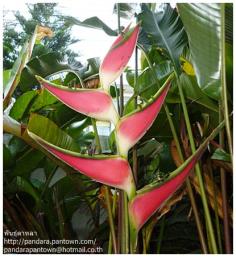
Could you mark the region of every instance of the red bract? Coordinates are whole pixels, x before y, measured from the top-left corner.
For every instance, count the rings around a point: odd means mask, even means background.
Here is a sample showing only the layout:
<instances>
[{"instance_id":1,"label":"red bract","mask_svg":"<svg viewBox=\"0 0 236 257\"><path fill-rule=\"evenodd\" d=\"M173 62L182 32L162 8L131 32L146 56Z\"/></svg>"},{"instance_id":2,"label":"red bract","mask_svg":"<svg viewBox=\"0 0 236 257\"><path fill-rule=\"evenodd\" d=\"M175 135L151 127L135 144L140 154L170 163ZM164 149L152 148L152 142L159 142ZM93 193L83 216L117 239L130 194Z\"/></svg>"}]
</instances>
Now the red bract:
<instances>
[{"instance_id":1,"label":"red bract","mask_svg":"<svg viewBox=\"0 0 236 257\"><path fill-rule=\"evenodd\" d=\"M117 112L113 104L111 96L103 90L97 89L71 89L67 87L54 84L42 78L37 76L37 78L40 83L45 88L62 102L68 106L76 111L86 115L93 118L101 120L110 121L116 124L119 117Z\"/></svg>"},{"instance_id":2,"label":"red bract","mask_svg":"<svg viewBox=\"0 0 236 257\"><path fill-rule=\"evenodd\" d=\"M129 30L129 25L122 34L118 36L118 37L112 45L110 49L104 59L100 67L99 75L100 77L101 84L104 89L108 91L111 83L116 80L123 71L129 60L131 56L136 45L137 40L139 31L139 25L137 25L133 28Z\"/></svg>"},{"instance_id":3,"label":"red bract","mask_svg":"<svg viewBox=\"0 0 236 257\"><path fill-rule=\"evenodd\" d=\"M199 159L200 159L208 144L210 140L214 138L224 126L224 122L221 122L218 127L214 129L210 135L205 140L193 155L187 159L184 163L173 172L170 175L167 181L161 184L153 185L152 184L141 190L133 200L129 204L129 211L132 225L134 229L134 235L154 213L182 184Z\"/></svg>"},{"instance_id":4,"label":"red bract","mask_svg":"<svg viewBox=\"0 0 236 257\"><path fill-rule=\"evenodd\" d=\"M130 198L135 191L132 173L130 166L127 160L119 156L115 156L95 155L96 156L83 155L60 148L47 142L38 136L33 133L29 131L30 136L55 156L83 174L101 183L121 189L125 190Z\"/></svg>"},{"instance_id":5,"label":"red bract","mask_svg":"<svg viewBox=\"0 0 236 257\"><path fill-rule=\"evenodd\" d=\"M186 178L189 174L189 173L194 167L196 163L197 159L195 157L185 168L182 172L172 179L168 181L162 185L150 191L136 196L130 204L129 207L130 214L132 218L132 222L138 231L145 223L155 212L182 184Z\"/></svg>"},{"instance_id":6,"label":"red bract","mask_svg":"<svg viewBox=\"0 0 236 257\"><path fill-rule=\"evenodd\" d=\"M117 141L119 153L123 156L127 156L129 149L137 143L151 126L156 118L163 104L168 91L170 86L169 80L157 93L152 101L142 109L134 112L120 119L121 120L117 123L116 130Z\"/></svg>"}]
</instances>

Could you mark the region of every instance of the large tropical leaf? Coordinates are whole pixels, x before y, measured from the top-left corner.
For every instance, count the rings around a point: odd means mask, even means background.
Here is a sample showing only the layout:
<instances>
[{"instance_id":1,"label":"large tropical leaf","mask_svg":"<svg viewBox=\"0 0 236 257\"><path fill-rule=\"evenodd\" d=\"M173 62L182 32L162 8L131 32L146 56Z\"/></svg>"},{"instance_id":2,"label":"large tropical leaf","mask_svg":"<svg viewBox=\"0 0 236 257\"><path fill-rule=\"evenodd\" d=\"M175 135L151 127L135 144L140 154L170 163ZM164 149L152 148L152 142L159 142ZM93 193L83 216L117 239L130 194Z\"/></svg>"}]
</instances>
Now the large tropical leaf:
<instances>
[{"instance_id":1,"label":"large tropical leaf","mask_svg":"<svg viewBox=\"0 0 236 257\"><path fill-rule=\"evenodd\" d=\"M185 95L187 99L188 99L192 102L195 102L215 112L218 112L218 106L214 100L213 100L205 94L203 92L201 88L199 88L197 81L195 76L190 76L184 73L182 73L179 78L179 80ZM172 99L174 99L173 95L177 96L175 98L179 103L180 101L178 93L176 81L174 81L173 84L176 85L175 90L173 90L170 94Z\"/></svg>"},{"instance_id":2,"label":"large tropical leaf","mask_svg":"<svg viewBox=\"0 0 236 257\"><path fill-rule=\"evenodd\" d=\"M66 16L68 17L64 17L64 19L68 25L77 25L86 27L90 28L103 30L104 32L110 36L116 36L118 35L117 31L113 30L102 21L102 20L95 16L84 20L85 21L81 21L71 16Z\"/></svg>"},{"instance_id":3,"label":"large tropical leaf","mask_svg":"<svg viewBox=\"0 0 236 257\"><path fill-rule=\"evenodd\" d=\"M119 5L120 13L120 17L127 19L131 19L134 15L135 14L138 7L138 4L136 3L118 3ZM117 14L117 4L114 5L113 13Z\"/></svg>"},{"instance_id":4,"label":"large tropical leaf","mask_svg":"<svg viewBox=\"0 0 236 257\"><path fill-rule=\"evenodd\" d=\"M39 93L35 90L31 90L31 91L26 92L19 97L17 99L10 111L9 115L13 118L18 121L22 118L27 109L29 105L38 94Z\"/></svg>"},{"instance_id":5,"label":"large tropical leaf","mask_svg":"<svg viewBox=\"0 0 236 257\"><path fill-rule=\"evenodd\" d=\"M192 4L182 3L178 5L178 9L186 31L188 36L191 56L191 60L193 64L199 85L206 94L211 97L217 100L220 96L220 78L221 56L220 42L221 36L221 4L211 3L206 3L202 4L196 3Z\"/></svg>"},{"instance_id":6,"label":"large tropical leaf","mask_svg":"<svg viewBox=\"0 0 236 257\"><path fill-rule=\"evenodd\" d=\"M65 132L58 127L57 128L56 124L51 121L47 118L43 116L36 114L32 114L29 121L28 126L28 130L33 131L49 142L53 144L57 145L65 149L67 149L77 151L79 150L79 147L73 139L72 137L71 137Z\"/></svg>"},{"instance_id":7,"label":"large tropical leaf","mask_svg":"<svg viewBox=\"0 0 236 257\"><path fill-rule=\"evenodd\" d=\"M5 109L8 105L10 103L11 97L17 86L19 85L22 72L28 61L30 60L35 43L36 44L40 43L40 40L47 36L46 34L42 32L43 27L39 26L36 26L33 34L29 40L27 40L23 46L17 59L14 63L12 70L11 68L11 73L7 82L6 81L6 86L4 86L4 100L3 104ZM39 34L42 33L41 35Z\"/></svg>"},{"instance_id":8,"label":"large tropical leaf","mask_svg":"<svg viewBox=\"0 0 236 257\"><path fill-rule=\"evenodd\" d=\"M34 86L39 84L36 78L35 79L35 75L39 75L43 77L45 77L54 73L65 70L70 70L73 68L72 67L68 65L61 62L61 59L58 53L52 52L53 53L48 53L32 59L28 62L26 67L24 68L22 72L21 77L19 84L20 89L24 92L30 89Z\"/></svg>"},{"instance_id":9,"label":"large tropical leaf","mask_svg":"<svg viewBox=\"0 0 236 257\"><path fill-rule=\"evenodd\" d=\"M159 47L165 49L165 50L171 59L178 73L181 69L179 58L182 53L183 49L187 43L187 39L185 31L181 20L176 10L172 8L169 4L163 4L163 11L154 12L149 9L146 4L142 4L142 12L138 15L138 19L142 21L142 26L148 37L150 41L155 43Z\"/></svg>"},{"instance_id":10,"label":"large tropical leaf","mask_svg":"<svg viewBox=\"0 0 236 257\"><path fill-rule=\"evenodd\" d=\"M28 54L27 52L29 45L27 41L22 48L18 57L14 64L12 70L11 68L11 73L9 77L8 75L8 79L4 87L4 108L7 107L8 103L10 102L11 96L19 82L21 74L22 71L28 59Z\"/></svg>"}]
</instances>

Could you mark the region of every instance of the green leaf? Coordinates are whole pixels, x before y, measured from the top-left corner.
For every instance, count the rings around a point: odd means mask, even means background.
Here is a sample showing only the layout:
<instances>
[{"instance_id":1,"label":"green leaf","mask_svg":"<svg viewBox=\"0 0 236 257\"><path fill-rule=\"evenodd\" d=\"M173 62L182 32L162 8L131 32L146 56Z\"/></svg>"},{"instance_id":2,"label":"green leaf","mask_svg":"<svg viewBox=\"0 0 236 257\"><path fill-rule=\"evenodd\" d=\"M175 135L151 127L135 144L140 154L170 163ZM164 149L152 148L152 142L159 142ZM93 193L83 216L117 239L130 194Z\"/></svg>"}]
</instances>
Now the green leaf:
<instances>
[{"instance_id":1,"label":"green leaf","mask_svg":"<svg viewBox=\"0 0 236 257\"><path fill-rule=\"evenodd\" d=\"M70 16L64 17L65 22L69 25L77 25L86 27L91 28L104 30L103 31L110 36L117 36L117 32L114 30L113 30L108 26L101 20L97 17L96 16L86 19L83 21L81 21L73 17Z\"/></svg>"},{"instance_id":2,"label":"green leaf","mask_svg":"<svg viewBox=\"0 0 236 257\"><path fill-rule=\"evenodd\" d=\"M110 94L112 98L115 98L120 96L120 89L115 87L116 86L111 85L110 88Z\"/></svg>"},{"instance_id":3,"label":"green leaf","mask_svg":"<svg viewBox=\"0 0 236 257\"><path fill-rule=\"evenodd\" d=\"M162 146L160 143L153 138L143 143L142 144L138 149L137 153L138 157L142 156L146 157L150 157L157 152L159 152Z\"/></svg>"},{"instance_id":4,"label":"green leaf","mask_svg":"<svg viewBox=\"0 0 236 257\"><path fill-rule=\"evenodd\" d=\"M37 168L40 162L44 159L45 155L41 152L32 148L28 151L17 160L16 163L15 167L13 170L13 176L19 176L27 178L30 174L30 172Z\"/></svg>"},{"instance_id":5,"label":"green leaf","mask_svg":"<svg viewBox=\"0 0 236 257\"><path fill-rule=\"evenodd\" d=\"M34 112L46 106L52 105L58 101L56 97L55 97L50 93L46 90L42 89L38 96L33 103L30 109L30 112Z\"/></svg>"},{"instance_id":6,"label":"green leaf","mask_svg":"<svg viewBox=\"0 0 236 257\"><path fill-rule=\"evenodd\" d=\"M33 133L44 139L46 141L50 143L60 147L64 149L67 149L73 151L77 151L80 149L79 148L78 144L74 141L72 137L67 134L66 132L61 129L53 122L47 118L43 116L36 114L32 114L29 121L28 126L28 130Z\"/></svg>"},{"instance_id":7,"label":"green leaf","mask_svg":"<svg viewBox=\"0 0 236 257\"><path fill-rule=\"evenodd\" d=\"M184 73L182 73L179 78L179 80L183 90L186 97L193 102L195 102L215 112L218 112L218 106L216 102L206 95L198 85L197 81L195 76L190 76ZM173 100L175 97L176 102L180 102L180 100L177 85L174 79L173 84L173 85L169 93Z\"/></svg>"},{"instance_id":8,"label":"green leaf","mask_svg":"<svg viewBox=\"0 0 236 257\"><path fill-rule=\"evenodd\" d=\"M29 45L27 41L22 48L19 55L12 68L10 76L4 88L4 99L8 99L4 101L10 101L11 96L19 82L21 74L22 71L27 61L28 54L27 53L28 47ZM7 106L8 103L4 104Z\"/></svg>"},{"instance_id":9,"label":"green leaf","mask_svg":"<svg viewBox=\"0 0 236 257\"><path fill-rule=\"evenodd\" d=\"M92 125L91 123L91 119L88 117L84 119L79 121L76 121L72 123L67 127L66 131L71 137L75 138L79 137L80 133L86 128L91 125Z\"/></svg>"},{"instance_id":10,"label":"green leaf","mask_svg":"<svg viewBox=\"0 0 236 257\"><path fill-rule=\"evenodd\" d=\"M227 162L231 162L230 154L229 154L222 149L218 148L218 150L217 148L211 157L211 159L223 161Z\"/></svg>"},{"instance_id":11,"label":"green leaf","mask_svg":"<svg viewBox=\"0 0 236 257\"><path fill-rule=\"evenodd\" d=\"M39 82L36 80L35 75L39 75L42 77L46 77L54 73L65 70L70 70L73 68L72 67L68 65L61 62L61 59L58 53L52 52L53 53L48 53L31 59L27 64L27 65L23 70L21 76L21 78L19 84L20 89L24 92L28 90L29 90L36 85L39 85Z\"/></svg>"},{"instance_id":12,"label":"green leaf","mask_svg":"<svg viewBox=\"0 0 236 257\"><path fill-rule=\"evenodd\" d=\"M6 85L4 88L4 100L3 104L5 109L7 107L11 99L11 97L16 88L19 84L19 83L21 76L22 71L26 64L29 60L31 56L32 52L35 42L37 34L38 26L36 26L33 34L29 41L26 41L22 48L18 57L13 66L9 80L8 80Z\"/></svg>"},{"instance_id":13,"label":"green leaf","mask_svg":"<svg viewBox=\"0 0 236 257\"><path fill-rule=\"evenodd\" d=\"M14 165L15 161L15 160L8 147L4 144L3 147L3 164L4 170L7 169L11 168Z\"/></svg>"},{"instance_id":14,"label":"green leaf","mask_svg":"<svg viewBox=\"0 0 236 257\"><path fill-rule=\"evenodd\" d=\"M11 183L9 186L12 192L23 192L27 193L32 196L36 203L37 206L40 202L40 197L38 191L25 179L23 177L17 176Z\"/></svg>"},{"instance_id":15,"label":"green leaf","mask_svg":"<svg viewBox=\"0 0 236 257\"><path fill-rule=\"evenodd\" d=\"M136 102L134 96L132 96L127 102L124 107L124 115L126 115L132 112L136 109Z\"/></svg>"},{"instance_id":16,"label":"green leaf","mask_svg":"<svg viewBox=\"0 0 236 257\"><path fill-rule=\"evenodd\" d=\"M3 73L3 91L5 91L5 87L6 87L8 81L9 81L11 74L11 69L7 69L9 70L4 70Z\"/></svg>"},{"instance_id":17,"label":"green leaf","mask_svg":"<svg viewBox=\"0 0 236 257\"><path fill-rule=\"evenodd\" d=\"M120 12L120 17L123 18L127 19L131 19L134 15L138 6L138 4L136 3L119 3L118 2L120 11L119 14ZM114 12L117 16L117 4L114 5L113 14Z\"/></svg>"},{"instance_id":18,"label":"green leaf","mask_svg":"<svg viewBox=\"0 0 236 257\"><path fill-rule=\"evenodd\" d=\"M141 96L147 100L153 96L164 82L168 76L173 70L173 68L170 62L171 61L162 61L153 67L154 71L152 71L149 67L144 69L138 77L136 86L134 83L135 79L135 75L134 71L128 70L126 73L126 78L130 86L133 87L136 94ZM156 76L158 80L157 84L155 76ZM154 72L156 75L154 76Z\"/></svg>"},{"instance_id":19,"label":"green leaf","mask_svg":"<svg viewBox=\"0 0 236 257\"><path fill-rule=\"evenodd\" d=\"M220 80L221 52L220 48L221 32L221 4L211 3L206 3L202 4L196 3L192 4L183 3L178 4L178 9L186 31L188 36L191 56L191 61L193 64L197 78L198 84L205 93L210 97L214 99L218 100L220 96Z\"/></svg>"},{"instance_id":20,"label":"green leaf","mask_svg":"<svg viewBox=\"0 0 236 257\"><path fill-rule=\"evenodd\" d=\"M88 59L86 64L83 66L74 66L63 63L60 54L55 52L51 52L31 59L27 64L27 66L23 69L20 81L19 86L23 92L36 87L34 86L39 86L39 82L35 77L36 75L40 76L44 78L48 77L51 75L58 75L62 74L62 79L65 75L65 71L69 74L73 74L72 76L65 78L65 84L69 83L68 79L76 78L76 80L80 79L85 80L90 78L98 74L99 70L100 62L99 58L92 58Z\"/></svg>"},{"instance_id":21,"label":"green leaf","mask_svg":"<svg viewBox=\"0 0 236 257\"><path fill-rule=\"evenodd\" d=\"M184 30L182 22L176 10L171 7L170 4L163 4L163 11L154 12L149 9L146 4L142 4L142 12L138 15L138 19L142 22L142 27L147 35L149 40L154 43L159 47L163 48L167 53L172 61L175 67L177 72L180 73L181 67L179 58L182 53L184 48L187 44L187 39L186 34Z\"/></svg>"},{"instance_id":22,"label":"green leaf","mask_svg":"<svg viewBox=\"0 0 236 257\"><path fill-rule=\"evenodd\" d=\"M29 105L36 96L37 96L38 92L35 90L33 91L29 91L23 94L19 97L17 99L10 111L9 115L13 118L18 121L21 120Z\"/></svg>"},{"instance_id":23,"label":"green leaf","mask_svg":"<svg viewBox=\"0 0 236 257\"><path fill-rule=\"evenodd\" d=\"M19 154L20 155L28 146L23 140L15 136L13 136L10 140L8 145L9 149L10 150L12 155L15 157Z\"/></svg>"}]
</instances>

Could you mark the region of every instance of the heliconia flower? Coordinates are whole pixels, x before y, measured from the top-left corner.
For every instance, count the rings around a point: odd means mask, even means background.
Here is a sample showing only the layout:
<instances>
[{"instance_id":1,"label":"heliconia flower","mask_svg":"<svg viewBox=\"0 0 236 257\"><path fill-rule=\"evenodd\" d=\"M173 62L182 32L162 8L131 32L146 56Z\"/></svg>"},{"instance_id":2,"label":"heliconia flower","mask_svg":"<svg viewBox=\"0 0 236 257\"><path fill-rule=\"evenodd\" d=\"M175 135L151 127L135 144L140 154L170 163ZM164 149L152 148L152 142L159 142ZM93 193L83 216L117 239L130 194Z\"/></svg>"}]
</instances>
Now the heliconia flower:
<instances>
[{"instance_id":1,"label":"heliconia flower","mask_svg":"<svg viewBox=\"0 0 236 257\"><path fill-rule=\"evenodd\" d=\"M164 203L183 183L202 155L207 147L209 141L213 139L225 125L223 121L217 128L213 130L211 134L205 140L193 155L188 158L183 164L170 174L166 181L154 184L154 183L149 185L138 191L136 196L130 201L129 206L129 213L132 230L131 234L131 238L134 240L137 233L145 223Z\"/></svg>"},{"instance_id":2,"label":"heliconia flower","mask_svg":"<svg viewBox=\"0 0 236 257\"><path fill-rule=\"evenodd\" d=\"M100 120L113 122L114 125L118 122L119 116L115 108L111 97L108 93L101 89L86 89L82 88L78 89L72 89L64 86L53 84L53 83L42 78L38 76L36 76L41 85L62 102L66 105L78 112L79 112L93 118Z\"/></svg>"},{"instance_id":3,"label":"heliconia flower","mask_svg":"<svg viewBox=\"0 0 236 257\"><path fill-rule=\"evenodd\" d=\"M114 187L121 189L127 192L129 198L133 197L133 194L135 194L135 189L133 177L130 165L126 159L119 156L115 156L99 155L92 156L81 154L64 149L54 145L46 141L37 135L28 130L29 135L37 142L55 156L76 170L98 182Z\"/></svg>"},{"instance_id":4,"label":"heliconia flower","mask_svg":"<svg viewBox=\"0 0 236 257\"><path fill-rule=\"evenodd\" d=\"M169 78L166 82L159 90L150 102L143 108L141 110L135 111L125 116L120 119L116 126L116 135L117 147L120 155L127 156L129 149L137 143L151 126L156 118L164 102L166 96L170 86Z\"/></svg>"},{"instance_id":5,"label":"heliconia flower","mask_svg":"<svg viewBox=\"0 0 236 257\"><path fill-rule=\"evenodd\" d=\"M139 25L138 23L135 27L130 29L130 25L121 33L112 45L110 49L103 60L103 61L100 67L99 75L101 84L103 88L107 91L108 91L111 83L113 82L120 76L124 69L130 59L137 42L139 31Z\"/></svg>"}]
</instances>

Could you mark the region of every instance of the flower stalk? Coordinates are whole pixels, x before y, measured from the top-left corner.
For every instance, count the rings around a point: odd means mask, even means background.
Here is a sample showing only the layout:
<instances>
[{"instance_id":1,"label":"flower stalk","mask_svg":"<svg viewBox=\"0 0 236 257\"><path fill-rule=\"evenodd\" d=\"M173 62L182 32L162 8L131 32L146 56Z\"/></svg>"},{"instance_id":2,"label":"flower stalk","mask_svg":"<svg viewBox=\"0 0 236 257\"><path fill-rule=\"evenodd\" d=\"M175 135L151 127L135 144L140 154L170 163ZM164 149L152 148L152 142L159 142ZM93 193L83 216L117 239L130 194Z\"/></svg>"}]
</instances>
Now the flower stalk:
<instances>
[{"instance_id":1,"label":"flower stalk","mask_svg":"<svg viewBox=\"0 0 236 257\"><path fill-rule=\"evenodd\" d=\"M200 188L201 196L202 201L206 220L209 231L209 238L212 248L213 253L216 254L218 253L215 236L211 218L206 195L204 184L200 167L198 163L197 162L195 169L196 174L198 179ZM193 135L191 125L187 108L183 91L177 74L176 73L176 77L180 98L181 102L185 121L189 138L190 144L191 149L192 153L195 153L196 149Z\"/></svg>"}]
</instances>

